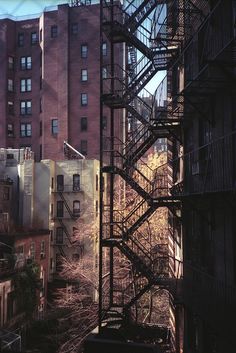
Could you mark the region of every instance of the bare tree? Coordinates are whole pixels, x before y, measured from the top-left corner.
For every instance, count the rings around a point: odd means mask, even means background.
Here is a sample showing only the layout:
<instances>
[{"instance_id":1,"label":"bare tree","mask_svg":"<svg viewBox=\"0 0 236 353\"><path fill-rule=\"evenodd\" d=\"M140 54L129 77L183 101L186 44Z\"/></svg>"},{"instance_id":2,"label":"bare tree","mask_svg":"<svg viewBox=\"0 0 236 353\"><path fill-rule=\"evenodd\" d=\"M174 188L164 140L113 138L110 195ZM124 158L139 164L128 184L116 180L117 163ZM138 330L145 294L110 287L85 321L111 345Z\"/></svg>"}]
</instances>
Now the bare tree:
<instances>
[{"instance_id":1,"label":"bare tree","mask_svg":"<svg viewBox=\"0 0 236 353\"><path fill-rule=\"evenodd\" d=\"M66 341L61 346L59 352L67 353L78 352L82 352L82 344L87 335L98 325L98 306L97 302L98 284L98 262L96 259L97 253L84 253L82 257L79 261L75 261L64 259L61 276L68 280L71 285L64 289L59 290L56 303L59 307L68 308L68 314L64 319L70 321L70 328L67 333ZM154 273L163 276L169 276L168 240L167 211L163 208L159 208L148 221L143 224L133 236L147 251L150 255L152 259L151 267ZM139 323L157 323L168 324L169 316L169 293L157 287L153 287L135 304L132 311L132 319ZM120 301L119 295L127 296L122 300L129 301L135 293L136 278L135 274L135 270L131 262L124 256L120 250L115 248L114 253L114 261L116 269L114 277L114 292L117 293L117 300ZM135 203L139 200L140 196L132 189L119 177L117 177L115 196L115 209L124 217L130 212ZM138 165L139 171L147 177L154 176L157 169L161 172L165 170L166 154L160 155L154 154ZM75 237L79 242L83 242L84 238L89 239L93 242L98 242L98 226L95 222L89 224L78 222ZM109 273L105 269L103 277L103 298L106 299L109 288ZM132 175L138 181L140 186L143 188L141 174L134 170ZM109 268L105 262L103 268ZM109 262L109 254L107 254L107 262Z\"/></svg>"}]
</instances>

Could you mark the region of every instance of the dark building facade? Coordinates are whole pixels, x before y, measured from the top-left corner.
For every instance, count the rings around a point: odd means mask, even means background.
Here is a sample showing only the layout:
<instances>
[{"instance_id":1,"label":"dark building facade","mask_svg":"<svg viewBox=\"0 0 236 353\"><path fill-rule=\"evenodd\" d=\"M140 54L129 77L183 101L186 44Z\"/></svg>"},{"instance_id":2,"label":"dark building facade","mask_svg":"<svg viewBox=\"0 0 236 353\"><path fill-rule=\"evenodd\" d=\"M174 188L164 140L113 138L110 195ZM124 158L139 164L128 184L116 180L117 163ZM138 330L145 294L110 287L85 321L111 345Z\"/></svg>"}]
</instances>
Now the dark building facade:
<instances>
[{"instance_id":1,"label":"dark building facade","mask_svg":"<svg viewBox=\"0 0 236 353\"><path fill-rule=\"evenodd\" d=\"M128 308L143 295L149 286L157 285L162 286L161 275L152 270L152 259L147 268L143 264L145 257L132 246L132 241L138 239L137 230L148 219L154 208L168 207L170 228L175 251L169 256L176 262L177 251L184 255L180 258L183 268L182 276L170 275L163 285L173 296L173 309L175 320L175 338L170 351L190 353L207 353L236 352L234 319L236 312L235 262L236 258L235 237L236 134L235 127L235 1L176 0L170 1L136 1L124 2L122 10L123 17L119 21L115 17L116 9L103 0L103 10L106 17L102 24L104 34L115 43L123 41L128 46L133 46L144 55L139 62L143 61L143 66L134 65L137 73L133 77L127 72L127 82L121 91L117 90L115 76L113 88L114 97L111 103L109 95L102 94L104 106L109 105L113 108L125 107L141 129L137 135L130 133L131 148L123 157L122 173L118 163L113 159L108 167L104 166L103 171L112 179L114 174L120 175L140 196L133 211L125 218L120 217L120 222L126 229L115 233L112 227L105 236L101 234L104 247L117 248L131 261L137 272L147 279L147 287L140 285L139 290L129 303L118 302L112 292L115 287L115 280L111 289L111 299L107 306L101 303L100 307L106 314L105 319L101 316L101 320L109 326L115 311L112 305L120 308L115 313L122 322L120 312L129 317ZM168 163L156 172L151 181L155 188L141 190L143 184L134 179L133 168L137 168L137 161L158 138L168 138ZM136 109L142 98L141 91L157 71L167 70L167 89L164 101L159 100L159 93L155 95L154 110L142 102L145 107L142 114ZM148 18L149 14L153 23L151 35L144 39L144 33L148 28ZM171 283L173 276L177 287L174 291ZM110 205L114 199L111 192ZM150 190L148 196L143 191ZM115 222L109 221L112 226ZM117 267L113 261L112 266Z\"/></svg>"},{"instance_id":2,"label":"dark building facade","mask_svg":"<svg viewBox=\"0 0 236 353\"><path fill-rule=\"evenodd\" d=\"M173 195L180 198L182 207L181 221L182 229L179 233L183 238L184 270L183 282L184 332L184 352L218 352L234 352L236 348L234 336L235 328L232 324L236 313L236 279L235 215L236 158L235 73L235 1L174 1L167 17L172 33L172 43L178 39L182 44L176 63L169 72L172 82L172 111L182 104L182 141L172 140L171 150L173 159ZM176 19L172 18L173 10L178 14Z\"/></svg>"},{"instance_id":3,"label":"dark building facade","mask_svg":"<svg viewBox=\"0 0 236 353\"><path fill-rule=\"evenodd\" d=\"M0 58L2 75L0 79L1 85L0 96L1 128L0 132L1 142L1 147L10 147L14 148L31 147L35 154L36 161L47 158L55 160L60 160L64 158L64 141L68 142L73 147L88 158L99 158L99 120L100 110L99 106L100 72L99 4L82 6L70 6L66 4L45 10L39 18L23 20L19 19L14 20L7 18L0 20L1 51ZM102 55L105 63L109 53L108 42L103 42L102 47ZM116 118L117 129L121 132L121 122ZM104 113L104 130L108 129L106 117ZM116 60L122 60L121 50Z\"/></svg>"}]
</instances>

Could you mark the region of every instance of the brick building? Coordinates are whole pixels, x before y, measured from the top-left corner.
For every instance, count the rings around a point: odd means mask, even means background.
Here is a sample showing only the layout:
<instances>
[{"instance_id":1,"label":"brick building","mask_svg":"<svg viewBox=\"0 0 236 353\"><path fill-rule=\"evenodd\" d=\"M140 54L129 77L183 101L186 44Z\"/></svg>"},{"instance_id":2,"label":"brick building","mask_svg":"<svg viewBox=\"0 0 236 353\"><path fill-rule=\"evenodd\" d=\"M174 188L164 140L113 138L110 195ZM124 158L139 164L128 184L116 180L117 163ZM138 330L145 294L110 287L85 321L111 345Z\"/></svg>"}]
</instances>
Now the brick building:
<instances>
[{"instance_id":1,"label":"brick building","mask_svg":"<svg viewBox=\"0 0 236 353\"><path fill-rule=\"evenodd\" d=\"M49 275L50 243L50 234L48 230L38 230L38 231L6 233L0 233L0 263L1 267L0 272L0 294L2 299L0 306L1 310L0 321L0 327L15 328L24 318L24 311L19 306L15 292L14 278L17 273L25 270L25 266L33 261L38 266L39 270L40 289L37 289L37 306L33 316L36 318L42 318L46 309L47 303L47 290Z\"/></svg>"},{"instance_id":2,"label":"brick building","mask_svg":"<svg viewBox=\"0 0 236 353\"><path fill-rule=\"evenodd\" d=\"M88 158L99 158L99 130L100 102L99 98L100 82L100 67L99 4L82 6L71 6L64 4L51 8L47 8L40 17L22 20L5 18L0 20L0 31L1 49L0 58L2 74L0 80L0 106L1 124L0 129L1 147L21 148L29 145L35 153L36 161L43 159L62 160L64 157L63 144L65 140ZM107 72L106 59L109 55L109 45L105 40L101 49L104 65L104 76ZM118 137L121 137L122 123L117 115L116 121ZM122 50L118 50L116 57L117 62L122 62ZM103 123L104 131L109 128L105 111Z\"/></svg>"}]
</instances>

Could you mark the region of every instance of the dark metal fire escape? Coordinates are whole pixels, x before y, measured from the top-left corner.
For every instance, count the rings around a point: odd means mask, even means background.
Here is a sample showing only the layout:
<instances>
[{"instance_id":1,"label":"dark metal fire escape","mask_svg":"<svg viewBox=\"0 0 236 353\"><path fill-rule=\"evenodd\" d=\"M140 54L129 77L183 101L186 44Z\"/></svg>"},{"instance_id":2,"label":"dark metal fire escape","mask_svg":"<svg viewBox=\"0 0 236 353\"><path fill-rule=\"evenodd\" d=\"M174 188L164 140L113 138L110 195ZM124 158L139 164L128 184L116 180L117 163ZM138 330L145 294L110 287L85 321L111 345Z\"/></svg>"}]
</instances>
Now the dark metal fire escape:
<instances>
[{"instance_id":1,"label":"dark metal fire escape","mask_svg":"<svg viewBox=\"0 0 236 353\"><path fill-rule=\"evenodd\" d=\"M53 193L57 194L63 202L63 208L65 207L68 213L70 219L74 221L78 218L79 215L74 213L68 203L68 201L64 194L65 192L70 194L73 193L73 189L72 185L67 185L63 186L59 185L56 190L53 191ZM63 230L63 235L64 233L66 237L69 245L73 245L74 243L66 225L64 221L63 220L64 216L64 212L62 209L62 211L58 213L57 211L56 216L54 216L54 220L58 222ZM63 242L62 244L55 242L54 246L57 246L59 250L62 257L66 258L66 254L64 250L64 248L65 244Z\"/></svg>"},{"instance_id":2,"label":"dark metal fire escape","mask_svg":"<svg viewBox=\"0 0 236 353\"><path fill-rule=\"evenodd\" d=\"M174 108L167 103L159 104L157 99L145 90L145 86L158 72L169 69L174 64L178 50L178 46L159 42L152 39L152 21L149 16L156 9L163 6L163 2L157 1L129 1L122 7L117 2L102 0L101 5L101 17L102 39L104 35L110 40L110 65L106 78L101 81L101 118L105 107L110 107L110 131L109 146L105 149L103 145L103 136L101 127L101 184L105 174L108 180L108 196L107 207L105 207L106 201L101 194L100 245L100 328L105 324L123 323L130 319L130 309L152 285L157 285L161 288L168 288L170 281L166 277L166 273L156 272L153 268L153 258L140 239L139 228L154 212L158 207L167 207L171 210L180 204L179 198L171 194L166 167L153 170L147 167L145 172L140 168L141 158L158 138L173 138L180 139L180 130L182 106L181 99L177 102ZM120 290L115 282L116 272L115 254L117 250L129 260L134 270L134 278ZM120 177L136 194L131 207L122 209L118 207L115 201L116 176ZM135 123L135 127L124 141L120 141L115 135L115 124L116 114L119 109L125 109L127 114ZM117 47L122 46L128 48L129 59L132 63L131 70L127 70L116 61ZM133 48L138 51L138 60L132 62ZM109 275L109 285L105 274L106 270ZM109 265L105 264L109 253ZM104 285L109 287L104 292ZM157 88L156 95L160 93Z\"/></svg>"}]
</instances>

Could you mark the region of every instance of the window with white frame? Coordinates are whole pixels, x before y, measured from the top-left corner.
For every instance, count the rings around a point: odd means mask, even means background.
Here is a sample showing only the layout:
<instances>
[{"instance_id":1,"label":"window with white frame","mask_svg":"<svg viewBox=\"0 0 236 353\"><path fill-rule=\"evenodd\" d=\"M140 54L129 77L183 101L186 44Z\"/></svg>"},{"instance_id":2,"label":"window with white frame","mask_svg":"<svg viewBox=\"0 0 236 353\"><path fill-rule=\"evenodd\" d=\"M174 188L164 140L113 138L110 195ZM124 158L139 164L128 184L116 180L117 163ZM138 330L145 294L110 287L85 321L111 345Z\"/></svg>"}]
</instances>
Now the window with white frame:
<instances>
[{"instance_id":1,"label":"window with white frame","mask_svg":"<svg viewBox=\"0 0 236 353\"><path fill-rule=\"evenodd\" d=\"M88 70L86 69L82 69L81 72L81 81L84 82L88 80Z\"/></svg>"},{"instance_id":2,"label":"window with white frame","mask_svg":"<svg viewBox=\"0 0 236 353\"><path fill-rule=\"evenodd\" d=\"M104 42L102 44L102 54L103 56L107 56L107 44L108 43Z\"/></svg>"},{"instance_id":3,"label":"window with white frame","mask_svg":"<svg viewBox=\"0 0 236 353\"><path fill-rule=\"evenodd\" d=\"M35 45L38 41L38 36L36 32L32 32L31 35L31 45Z\"/></svg>"},{"instance_id":4,"label":"window with white frame","mask_svg":"<svg viewBox=\"0 0 236 353\"><path fill-rule=\"evenodd\" d=\"M33 134L32 133L31 123L21 123L20 126L20 136L23 137L29 137Z\"/></svg>"},{"instance_id":5,"label":"window with white frame","mask_svg":"<svg viewBox=\"0 0 236 353\"><path fill-rule=\"evenodd\" d=\"M31 90L31 79L29 78L25 78L27 79L21 79L20 82L20 91L23 92L30 92Z\"/></svg>"},{"instance_id":6,"label":"window with white frame","mask_svg":"<svg viewBox=\"0 0 236 353\"><path fill-rule=\"evenodd\" d=\"M58 134L58 119L52 119L51 122L51 133L54 135Z\"/></svg>"},{"instance_id":7,"label":"window with white frame","mask_svg":"<svg viewBox=\"0 0 236 353\"><path fill-rule=\"evenodd\" d=\"M84 106L88 105L88 94L86 93L81 93L81 105Z\"/></svg>"},{"instance_id":8,"label":"window with white frame","mask_svg":"<svg viewBox=\"0 0 236 353\"><path fill-rule=\"evenodd\" d=\"M23 115L30 115L32 112L32 104L31 100L24 100L26 101L21 101L20 104L20 114Z\"/></svg>"},{"instance_id":9,"label":"window with white frame","mask_svg":"<svg viewBox=\"0 0 236 353\"><path fill-rule=\"evenodd\" d=\"M13 92L14 88L13 79L8 79L8 90L9 92Z\"/></svg>"},{"instance_id":10,"label":"window with white frame","mask_svg":"<svg viewBox=\"0 0 236 353\"><path fill-rule=\"evenodd\" d=\"M25 57L21 57L20 60L20 66L21 70L28 70L32 69L32 57L30 56L23 56Z\"/></svg>"},{"instance_id":11,"label":"window with white frame","mask_svg":"<svg viewBox=\"0 0 236 353\"><path fill-rule=\"evenodd\" d=\"M108 68L104 67L102 69L102 77L103 79L107 79L108 75L107 69Z\"/></svg>"},{"instance_id":12,"label":"window with white frame","mask_svg":"<svg viewBox=\"0 0 236 353\"><path fill-rule=\"evenodd\" d=\"M35 244L33 241L30 245L29 254L30 257L33 261L35 258Z\"/></svg>"},{"instance_id":13,"label":"window with white frame","mask_svg":"<svg viewBox=\"0 0 236 353\"><path fill-rule=\"evenodd\" d=\"M8 58L8 68L9 70L13 70L14 68L14 57L10 56Z\"/></svg>"},{"instance_id":14,"label":"window with white frame","mask_svg":"<svg viewBox=\"0 0 236 353\"><path fill-rule=\"evenodd\" d=\"M10 124L7 124L7 136L9 137L13 137L14 135L14 127L12 123L8 123Z\"/></svg>"},{"instance_id":15,"label":"window with white frame","mask_svg":"<svg viewBox=\"0 0 236 353\"><path fill-rule=\"evenodd\" d=\"M86 44L82 44L81 47L81 58L87 58L88 54L88 45Z\"/></svg>"}]
</instances>

